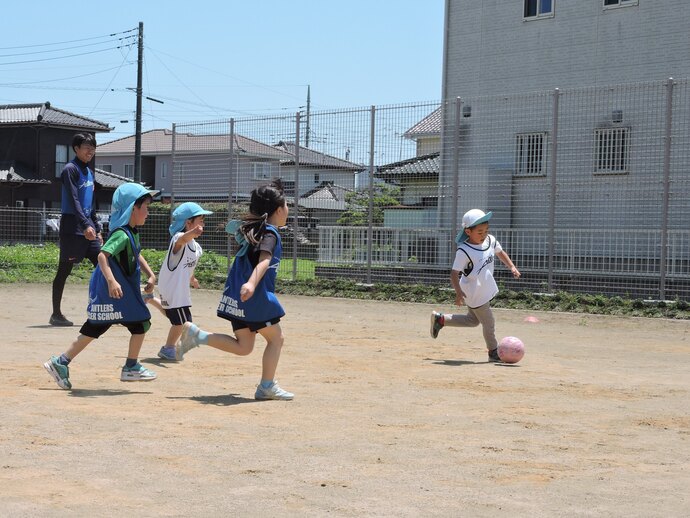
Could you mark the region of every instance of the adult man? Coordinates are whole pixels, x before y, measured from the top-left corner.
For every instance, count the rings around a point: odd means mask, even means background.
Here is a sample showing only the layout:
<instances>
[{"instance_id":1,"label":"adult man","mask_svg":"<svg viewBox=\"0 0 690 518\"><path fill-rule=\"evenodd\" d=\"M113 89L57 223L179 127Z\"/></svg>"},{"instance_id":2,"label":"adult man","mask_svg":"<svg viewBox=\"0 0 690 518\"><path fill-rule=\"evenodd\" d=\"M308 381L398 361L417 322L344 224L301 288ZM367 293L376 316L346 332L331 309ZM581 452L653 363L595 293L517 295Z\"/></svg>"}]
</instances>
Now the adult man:
<instances>
[{"instance_id":1,"label":"adult man","mask_svg":"<svg viewBox=\"0 0 690 518\"><path fill-rule=\"evenodd\" d=\"M60 256L58 268L53 284L52 299L53 312L48 323L54 326L70 326L74 325L61 312L61 301L66 280L75 265L87 257L95 267L103 240L100 226L96 217L94 193L94 176L88 165L95 155L96 139L90 134L79 133L74 135L72 142L75 158L66 164L61 173L62 189L60 235Z\"/></svg>"}]
</instances>

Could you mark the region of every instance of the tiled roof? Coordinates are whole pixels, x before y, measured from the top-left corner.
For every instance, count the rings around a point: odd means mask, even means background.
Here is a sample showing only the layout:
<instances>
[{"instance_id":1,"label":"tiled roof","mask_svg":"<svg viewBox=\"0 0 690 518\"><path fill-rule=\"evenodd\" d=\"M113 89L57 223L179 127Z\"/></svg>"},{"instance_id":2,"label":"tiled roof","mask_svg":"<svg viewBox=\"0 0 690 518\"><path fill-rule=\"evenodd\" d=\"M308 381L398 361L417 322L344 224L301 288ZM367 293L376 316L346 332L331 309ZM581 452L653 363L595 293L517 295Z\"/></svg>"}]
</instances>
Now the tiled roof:
<instances>
[{"instance_id":1,"label":"tiled roof","mask_svg":"<svg viewBox=\"0 0 690 518\"><path fill-rule=\"evenodd\" d=\"M404 133L404 138L415 139L420 137L440 135L442 123L442 107L439 107Z\"/></svg>"},{"instance_id":2,"label":"tiled roof","mask_svg":"<svg viewBox=\"0 0 690 518\"><path fill-rule=\"evenodd\" d=\"M121 185L132 181L129 178L122 176L96 168L94 171L94 176L95 182L105 188L109 188L115 189Z\"/></svg>"},{"instance_id":3,"label":"tiled roof","mask_svg":"<svg viewBox=\"0 0 690 518\"><path fill-rule=\"evenodd\" d=\"M381 166L377 170L375 176L383 178L406 176L420 176L439 175L440 167L439 153L437 152Z\"/></svg>"},{"instance_id":4,"label":"tiled roof","mask_svg":"<svg viewBox=\"0 0 690 518\"><path fill-rule=\"evenodd\" d=\"M175 138L175 154L198 153L227 153L230 148L230 139L228 134L210 135L206 134L176 133ZM235 133L234 148L236 154L279 160L288 160L292 157L286 153L274 147ZM172 153L173 135L172 131L167 129L155 129L142 133L141 140L142 155L168 155ZM135 147L135 137L134 135L98 145L97 155L133 155Z\"/></svg>"},{"instance_id":5,"label":"tiled roof","mask_svg":"<svg viewBox=\"0 0 690 518\"><path fill-rule=\"evenodd\" d=\"M300 147L299 152L300 165L311 166L351 171L361 171L367 168L361 165L303 147ZM288 142L280 141L275 147L283 150L293 156L293 159L284 162L285 165L294 164L294 156L296 152L296 146L294 142Z\"/></svg>"},{"instance_id":6,"label":"tiled roof","mask_svg":"<svg viewBox=\"0 0 690 518\"><path fill-rule=\"evenodd\" d=\"M0 182L4 183L45 184L51 184L50 180L41 179L32 177L30 173L22 170L21 173L15 168L15 162L0 162Z\"/></svg>"},{"instance_id":7,"label":"tiled roof","mask_svg":"<svg viewBox=\"0 0 690 518\"><path fill-rule=\"evenodd\" d=\"M299 205L305 208L319 209L342 210L346 209L345 197L347 193L352 191L344 187L328 182L326 182L310 191L302 196L299 201Z\"/></svg>"},{"instance_id":8,"label":"tiled roof","mask_svg":"<svg viewBox=\"0 0 690 518\"><path fill-rule=\"evenodd\" d=\"M0 105L0 125L11 125L15 126L30 125L42 125L52 127L63 127L81 130L90 130L96 132L108 132L112 130L108 124L52 107L50 102L36 104Z\"/></svg>"}]
</instances>

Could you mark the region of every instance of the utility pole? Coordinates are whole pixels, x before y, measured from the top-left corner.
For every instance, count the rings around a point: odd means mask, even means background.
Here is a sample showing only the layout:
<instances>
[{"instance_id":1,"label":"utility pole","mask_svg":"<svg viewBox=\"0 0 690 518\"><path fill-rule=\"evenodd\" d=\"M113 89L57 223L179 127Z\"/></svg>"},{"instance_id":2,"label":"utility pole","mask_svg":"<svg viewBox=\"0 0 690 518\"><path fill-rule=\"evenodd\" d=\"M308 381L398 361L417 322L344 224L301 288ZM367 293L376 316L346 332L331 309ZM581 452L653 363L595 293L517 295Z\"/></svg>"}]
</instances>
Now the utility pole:
<instances>
[{"instance_id":1,"label":"utility pole","mask_svg":"<svg viewBox=\"0 0 690 518\"><path fill-rule=\"evenodd\" d=\"M310 85L308 85L307 95L306 108L306 124L305 147L307 148L309 147L310 131Z\"/></svg>"},{"instance_id":2,"label":"utility pole","mask_svg":"<svg viewBox=\"0 0 690 518\"><path fill-rule=\"evenodd\" d=\"M141 137L142 115L142 89L143 61L143 22L139 22L138 35L138 54L137 77L136 100L136 116L134 172L134 182L141 183Z\"/></svg>"}]
</instances>

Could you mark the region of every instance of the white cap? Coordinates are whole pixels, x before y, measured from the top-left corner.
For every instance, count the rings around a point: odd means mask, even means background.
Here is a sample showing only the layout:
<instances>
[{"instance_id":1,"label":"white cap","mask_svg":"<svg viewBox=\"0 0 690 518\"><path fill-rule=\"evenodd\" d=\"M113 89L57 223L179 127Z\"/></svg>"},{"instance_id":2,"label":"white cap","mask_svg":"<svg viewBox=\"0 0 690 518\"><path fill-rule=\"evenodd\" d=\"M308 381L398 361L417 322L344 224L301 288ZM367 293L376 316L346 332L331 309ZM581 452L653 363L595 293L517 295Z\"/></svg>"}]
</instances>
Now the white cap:
<instances>
[{"instance_id":1,"label":"white cap","mask_svg":"<svg viewBox=\"0 0 690 518\"><path fill-rule=\"evenodd\" d=\"M488 222L492 216L492 212L485 213L479 209L471 209L465 213L462 219L462 225L463 229L467 229L482 223Z\"/></svg>"}]
</instances>

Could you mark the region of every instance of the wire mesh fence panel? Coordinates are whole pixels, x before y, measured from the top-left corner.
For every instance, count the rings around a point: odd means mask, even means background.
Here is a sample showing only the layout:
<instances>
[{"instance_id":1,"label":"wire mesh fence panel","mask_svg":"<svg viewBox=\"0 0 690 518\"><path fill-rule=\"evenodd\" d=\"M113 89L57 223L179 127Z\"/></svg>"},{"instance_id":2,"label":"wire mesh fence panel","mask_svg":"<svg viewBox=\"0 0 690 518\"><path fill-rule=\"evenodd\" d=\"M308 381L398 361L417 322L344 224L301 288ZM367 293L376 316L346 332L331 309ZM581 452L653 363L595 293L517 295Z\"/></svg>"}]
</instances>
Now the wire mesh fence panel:
<instances>
[{"instance_id":1,"label":"wire mesh fence panel","mask_svg":"<svg viewBox=\"0 0 690 518\"><path fill-rule=\"evenodd\" d=\"M687 80L668 81L537 92L508 96L481 96L429 102L298 113L173 125L171 176L165 179L165 201L171 201L170 210L153 211L141 233L145 248L168 249L170 212L183 201L195 201L214 212L206 218L206 231L198 240L204 249L231 260L237 246L224 229L228 220L247 214L252 190L280 177L290 212L287 228L281 230L283 245L282 277L291 279L342 278L366 282L446 284L456 250L455 237L462 229L462 215L473 207L492 212L491 230L524 275L517 281L499 264L495 275L509 288L546 292L560 290L664 299L690 299L690 106ZM57 242L59 217L45 209L0 209L0 241L5 244Z\"/></svg>"}]
</instances>

